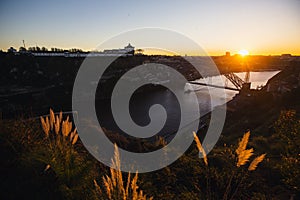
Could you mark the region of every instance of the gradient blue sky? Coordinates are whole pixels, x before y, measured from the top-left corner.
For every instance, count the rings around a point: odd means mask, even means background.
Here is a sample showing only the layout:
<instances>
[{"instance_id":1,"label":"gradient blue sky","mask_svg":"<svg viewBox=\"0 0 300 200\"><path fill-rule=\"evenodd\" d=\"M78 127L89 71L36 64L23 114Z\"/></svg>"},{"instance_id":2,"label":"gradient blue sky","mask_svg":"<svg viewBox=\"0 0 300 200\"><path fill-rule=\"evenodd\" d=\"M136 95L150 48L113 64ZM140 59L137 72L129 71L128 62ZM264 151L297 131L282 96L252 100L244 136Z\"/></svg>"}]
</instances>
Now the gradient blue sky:
<instances>
[{"instance_id":1,"label":"gradient blue sky","mask_svg":"<svg viewBox=\"0 0 300 200\"><path fill-rule=\"evenodd\" d=\"M136 1L131 0L125 1L104 1L96 0L88 1L54 0L50 1L32 0L21 1L15 0L1 0L0 5L0 36L0 49L5 50L11 46L18 48L22 45L23 38L28 46L44 46L48 48L57 47L69 49L74 47L86 50L94 49L97 45L113 36L125 31L143 27L157 27L170 29L181 33L189 37L198 43L213 55L220 55L227 51L235 53L241 49L246 49L252 54L258 54L271 55L285 53L290 53L300 55L300 0L294 0L201 0L179 1L169 0L161 1L157 0L147 1L140 0ZM124 41L123 47L128 41Z\"/></svg>"}]
</instances>

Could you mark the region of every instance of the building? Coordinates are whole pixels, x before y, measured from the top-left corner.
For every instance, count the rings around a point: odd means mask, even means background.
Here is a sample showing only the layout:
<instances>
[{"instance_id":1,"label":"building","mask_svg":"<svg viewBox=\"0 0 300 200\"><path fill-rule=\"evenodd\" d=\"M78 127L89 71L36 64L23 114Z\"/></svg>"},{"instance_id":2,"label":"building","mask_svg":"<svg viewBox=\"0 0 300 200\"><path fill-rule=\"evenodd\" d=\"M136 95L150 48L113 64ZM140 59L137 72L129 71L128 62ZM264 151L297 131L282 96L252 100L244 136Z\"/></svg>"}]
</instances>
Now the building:
<instances>
[{"instance_id":1,"label":"building","mask_svg":"<svg viewBox=\"0 0 300 200\"><path fill-rule=\"evenodd\" d=\"M133 56L134 54L134 48L130 43L124 48L127 52L128 53L132 53Z\"/></svg>"},{"instance_id":2,"label":"building","mask_svg":"<svg viewBox=\"0 0 300 200\"><path fill-rule=\"evenodd\" d=\"M116 49L104 50L103 53L106 54L114 54L119 55L120 53L120 55L124 54L129 55L134 55L134 47L129 43L127 46L122 49Z\"/></svg>"},{"instance_id":3,"label":"building","mask_svg":"<svg viewBox=\"0 0 300 200\"><path fill-rule=\"evenodd\" d=\"M21 53L29 53L33 55L34 56L40 56L47 57L51 56L68 57L92 57L111 56L133 56L134 54L134 50L135 48L129 43L128 45L121 49L111 49L105 50L102 52L73 52L65 51L59 52L51 51L47 51L27 52L18 52ZM16 50L11 47L8 51L9 52L17 53L16 52Z\"/></svg>"}]
</instances>

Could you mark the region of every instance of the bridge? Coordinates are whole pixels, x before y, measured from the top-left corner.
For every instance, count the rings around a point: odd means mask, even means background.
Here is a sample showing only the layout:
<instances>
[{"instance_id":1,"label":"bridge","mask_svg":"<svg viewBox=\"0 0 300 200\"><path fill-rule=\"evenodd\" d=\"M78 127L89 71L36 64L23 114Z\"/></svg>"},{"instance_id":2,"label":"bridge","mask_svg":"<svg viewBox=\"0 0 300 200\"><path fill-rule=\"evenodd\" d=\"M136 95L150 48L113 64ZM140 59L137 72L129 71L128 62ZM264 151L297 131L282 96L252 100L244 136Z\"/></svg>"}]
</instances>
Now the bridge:
<instances>
[{"instance_id":1,"label":"bridge","mask_svg":"<svg viewBox=\"0 0 300 200\"><path fill-rule=\"evenodd\" d=\"M240 91L240 89L226 86L221 86L209 84L202 83L190 81L189 84L200 85L210 87L219 88L231 90L236 91Z\"/></svg>"},{"instance_id":2,"label":"bridge","mask_svg":"<svg viewBox=\"0 0 300 200\"><path fill-rule=\"evenodd\" d=\"M225 89L230 90L237 91L241 91L243 88L248 87L246 88L250 89L250 81L249 83L250 75L250 71L247 71L245 75L245 80L243 80L235 74L231 72L232 73L222 74L236 87L230 87L225 84L225 86L216 85L204 83L194 82L196 81L191 81L187 82L190 84L199 85L210 87Z\"/></svg>"}]
</instances>

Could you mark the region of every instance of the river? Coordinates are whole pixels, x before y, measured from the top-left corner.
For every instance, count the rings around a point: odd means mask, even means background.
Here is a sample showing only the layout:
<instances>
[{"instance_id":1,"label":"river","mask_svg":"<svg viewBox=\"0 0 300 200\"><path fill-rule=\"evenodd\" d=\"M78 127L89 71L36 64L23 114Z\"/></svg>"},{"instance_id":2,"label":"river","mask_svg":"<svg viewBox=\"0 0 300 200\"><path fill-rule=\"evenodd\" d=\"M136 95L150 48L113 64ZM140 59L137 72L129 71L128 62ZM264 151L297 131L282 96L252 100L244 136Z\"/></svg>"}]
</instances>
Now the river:
<instances>
[{"instance_id":1,"label":"river","mask_svg":"<svg viewBox=\"0 0 300 200\"><path fill-rule=\"evenodd\" d=\"M179 102L171 91L164 89L160 89L149 92L137 93L132 96L129 107L131 117L135 123L141 126L144 126L151 122L148 113L151 106L155 104L161 104L165 109L167 116L165 125L158 134L173 133L177 131L180 123L181 113ZM186 92L184 94L185 96L184 101L188 104L198 104L201 115L202 116L208 113L216 106L229 101L238 93L237 91L225 90L225 96L220 95L223 89L215 88L208 88L204 86L186 84L185 88L181 88L182 92L189 90L195 91L197 99L191 98L192 93ZM118 132L124 133L117 125L113 119L110 107L110 101L106 100L103 100L96 102L96 108L99 121L102 127ZM268 80L280 71L268 71L266 72L251 72L250 75L251 88L253 89L266 84ZM196 80L196 82L207 82L216 85L221 85L221 79L226 83L225 77L221 76L222 77L212 77ZM192 119L199 113L189 113L188 116L184 116ZM244 79L245 73L236 73L240 78ZM229 80L226 86L235 87Z\"/></svg>"}]
</instances>

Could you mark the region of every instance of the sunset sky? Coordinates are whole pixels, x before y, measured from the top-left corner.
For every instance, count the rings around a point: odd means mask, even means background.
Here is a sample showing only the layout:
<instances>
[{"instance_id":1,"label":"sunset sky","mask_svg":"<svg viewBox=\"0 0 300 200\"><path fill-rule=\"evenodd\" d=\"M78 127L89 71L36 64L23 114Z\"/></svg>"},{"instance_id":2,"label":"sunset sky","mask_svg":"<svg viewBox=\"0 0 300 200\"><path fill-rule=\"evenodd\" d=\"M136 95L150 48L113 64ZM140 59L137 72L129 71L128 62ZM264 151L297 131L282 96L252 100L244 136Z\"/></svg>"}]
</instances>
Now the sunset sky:
<instances>
[{"instance_id":1,"label":"sunset sky","mask_svg":"<svg viewBox=\"0 0 300 200\"><path fill-rule=\"evenodd\" d=\"M211 0L203 1L197 0L183 1L169 0L161 1L157 0L147 1L140 0L136 1L131 0L125 1L102 1L98 0L90 1L62 1L54 0L50 1L30 0L22 1L12 0L0 1L0 49L5 50L12 46L18 49L22 44L23 38L28 46L58 47L67 49L72 48L80 48L86 50L90 50L111 37L126 31L138 28L149 27L165 28L182 33L199 44L211 55L221 55L228 51L234 54L244 48L251 54L273 55L285 53L300 55L300 0L253 0L249 1L241 0ZM124 43L110 48L121 48L130 42L138 48L134 41L124 41Z\"/></svg>"}]
</instances>

